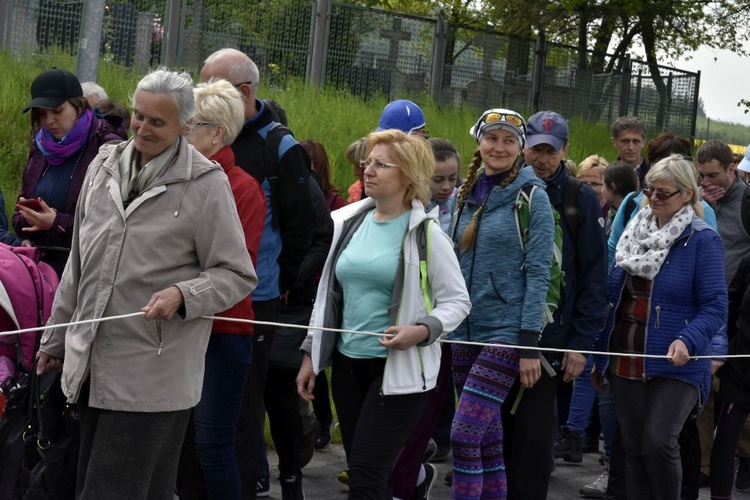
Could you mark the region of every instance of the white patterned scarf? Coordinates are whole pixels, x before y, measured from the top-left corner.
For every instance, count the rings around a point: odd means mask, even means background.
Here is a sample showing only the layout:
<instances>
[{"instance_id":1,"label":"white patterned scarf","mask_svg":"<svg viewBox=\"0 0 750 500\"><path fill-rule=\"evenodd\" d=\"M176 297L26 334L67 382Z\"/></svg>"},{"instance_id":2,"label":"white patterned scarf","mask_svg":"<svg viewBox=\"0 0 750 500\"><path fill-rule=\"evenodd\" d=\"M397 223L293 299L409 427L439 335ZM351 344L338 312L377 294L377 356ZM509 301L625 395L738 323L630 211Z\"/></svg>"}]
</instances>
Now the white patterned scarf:
<instances>
[{"instance_id":1,"label":"white patterned scarf","mask_svg":"<svg viewBox=\"0 0 750 500\"><path fill-rule=\"evenodd\" d=\"M657 275L673 244L680 236L692 221L694 216L694 211L691 205L687 204L674 215L669 222L662 227L658 229L656 218L648 205L641 209L632 221L628 224L617 245L615 259L616 264L630 274L651 280Z\"/></svg>"}]
</instances>

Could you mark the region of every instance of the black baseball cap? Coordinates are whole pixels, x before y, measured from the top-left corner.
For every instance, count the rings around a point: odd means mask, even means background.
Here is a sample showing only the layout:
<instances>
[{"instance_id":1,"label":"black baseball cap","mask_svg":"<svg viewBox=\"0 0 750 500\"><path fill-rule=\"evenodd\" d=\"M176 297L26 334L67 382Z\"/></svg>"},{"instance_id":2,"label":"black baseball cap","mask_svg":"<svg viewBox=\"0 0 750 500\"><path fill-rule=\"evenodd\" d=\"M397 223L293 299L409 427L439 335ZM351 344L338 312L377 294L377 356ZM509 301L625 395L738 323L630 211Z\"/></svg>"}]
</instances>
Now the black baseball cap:
<instances>
[{"instance_id":1,"label":"black baseball cap","mask_svg":"<svg viewBox=\"0 0 750 500\"><path fill-rule=\"evenodd\" d=\"M31 92L32 100L23 111L24 113L34 107L52 109L60 107L64 102L72 98L84 96L80 82L74 74L66 70L57 68L53 68L42 73L35 78L31 86Z\"/></svg>"}]
</instances>

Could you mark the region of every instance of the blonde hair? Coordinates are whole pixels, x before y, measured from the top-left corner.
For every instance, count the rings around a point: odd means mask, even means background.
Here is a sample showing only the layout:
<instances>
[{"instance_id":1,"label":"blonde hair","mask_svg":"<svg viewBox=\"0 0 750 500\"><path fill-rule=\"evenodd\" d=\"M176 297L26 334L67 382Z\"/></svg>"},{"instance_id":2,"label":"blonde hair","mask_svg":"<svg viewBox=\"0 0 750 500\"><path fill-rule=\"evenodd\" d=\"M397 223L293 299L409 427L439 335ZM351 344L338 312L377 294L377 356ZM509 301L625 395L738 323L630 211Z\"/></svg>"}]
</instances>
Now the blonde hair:
<instances>
[{"instance_id":1,"label":"blonde hair","mask_svg":"<svg viewBox=\"0 0 750 500\"><path fill-rule=\"evenodd\" d=\"M610 165L607 160L601 156L597 155L591 155L582 161L578 166L577 178L579 178L584 175L589 175L593 174L602 177L605 169Z\"/></svg>"},{"instance_id":2,"label":"blonde hair","mask_svg":"<svg viewBox=\"0 0 750 500\"><path fill-rule=\"evenodd\" d=\"M477 172L482 165L481 150L477 148L474 153L469 169L468 174L457 195L457 204L460 208L465 201L466 197L476 182L477 178ZM474 244L476 240L477 224L477 220L481 215L484 209L485 204L483 203L472 216L470 221L467 227L461 236L459 244L459 249L464 252L469 250ZM517 176L521 168L520 156L512 166L510 174L501 182L500 187L503 188L512 183ZM463 210L461 208L459 213Z\"/></svg>"},{"instance_id":3,"label":"blonde hair","mask_svg":"<svg viewBox=\"0 0 750 500\"><path fill-rule=\"evenodd\" d=\"M692 197L690 202L695 212L700 218L704 218L704 213L699 193L697 182L697 173L693 164L682 156L677 154L674 154L659 161L651 167L645 177L645 182L649 184L655 181L662 181L673 182L678 190L683 194L692 189Z\"/></svg>"},{"instance_id":4,"label":"blonde hair","mask_svg":"<svg viewBox=\"0 0 750 500\"><path fill-rule=\"evenodd\" d=\"M380 132L375 132L368 135L366 140L367 146L366 152L368 156L376 145L385 145L390 146L390 157L410 182L405 194L405 201L410 202L415 198L425 205L429 203L431 192L429 186L429 182L435 170L435 159L428 142L423 138L406 134L398 130L390 129Z\"/></svg>"},{"instance_id":5,"label":"blonde hair","mask_svg":"<svg viewBox=\"0 0 750 500\"><path fill-rule=\"evenodd\" d=\"M225 130L223 141L225 146L231 145L241 130L244 122L244 104L239 93L231 83L223 79L212 79L205 83L200 83L194 90L196 113L196 117L221 125Z\"/></svg>"}]
</instances>

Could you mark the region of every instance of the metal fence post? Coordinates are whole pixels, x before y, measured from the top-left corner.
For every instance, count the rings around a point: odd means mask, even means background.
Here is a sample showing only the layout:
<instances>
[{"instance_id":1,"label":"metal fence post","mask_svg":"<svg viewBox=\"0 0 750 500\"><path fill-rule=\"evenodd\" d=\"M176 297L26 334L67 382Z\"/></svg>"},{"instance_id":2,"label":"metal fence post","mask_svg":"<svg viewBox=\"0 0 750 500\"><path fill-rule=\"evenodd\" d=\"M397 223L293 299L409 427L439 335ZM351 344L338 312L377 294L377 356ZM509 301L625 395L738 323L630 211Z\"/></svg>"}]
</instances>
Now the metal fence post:
<instances>
[{"instance_id":1,"label":"metal fence post","mask_svg":"<svg viewBox=\"0 0 750 500\"><path fill-rule=\"evenodd\" d=\"M91 0L84 3L81 19L82 24L80 30L76 68L76 73L78 78L81 82L96 81L97 77L101 42L101 36L103 32L105 5L105 0Z\"/></svg>"},{"instance_id":2,"label":"metal fence post","mask_svg":"<svg viewBox=\"0 0 750 500\"><path fill-rule=\"evenodd\" d=\"M432 57L432 71L430 79L430 95L432 99L438 102L440 101L442 87L443 83L447 44L447 25L444 12L442 9L438 15L435 27L433 48Z\"/></svg>"},{"instance_id":3,"label":"metal fence post","mask_svg":"<svg viewBox=\"0 0 750 500\"><path fill-rule=\"evenodd\" d=\"M172 67L177 63L178 57L178 44L180 36L181 6L181 0L169 0L166 14L164 39L162 47L163 54L161 58L165 66Z\"/></svg>"},{"instance_id":4,"label":"metal fence post","mask_svg":"<svg viewBox=\"0 0 750 500\"><path fill-rule=\"evenodd\" d=\"M621 78L620 101L619 105L618 116L628 116L629 103L630 99L631 78L632 66L632 61L629 55L624 58L623 62Z\"/></svg>"},{"instance_id":5,"label":"metal fence post","mask_svg":"<svg viewBox=\"0 0 750 500\"><path fill-rule=\"evenodd\" d=\"M316 85L322 85L324 81L324 64L326 48L326 36L327 28L330 18L330 12L331 4L330 0L317 0L314 13L312 46L310 63L308 73L309 77L309 81Z\"/></svg>"},{"instance_id":6,"label":"metal fence post","mask_svg":"<svg viewBox=\"0 0 750 500\"><path fill-rule=\"evenodd\" d=\"M8 40L11 27L10 11L10 7L9 0L0 0L0 20L2 20L0 26L0 49L5 50L9 48Z\"/></svg>"},{"instance_id":7,"label":"metal fence post","mask_svg":"<svg viewBox=\"0 0 750 500\"><path fill-rule=\"evenodd\" d=\"M699 91L700 85L701 71L699 70L695 77L696 80L694 94L693 110L691 124L691 130L690 137L691 145L693 144L696 136L697 117L699 102ZM708 140L708 137L705 138Z\"/></svg>"},{"instance_id":8,"label":"metal fence post","mask_svg":"<svg viewBox=\"0 0 750 500\"><path fill-rule=\"evenodd\" d=\"M536 41L534 56L532 80L532 109L534 113L539 112L544 82L544 69L546 62L546 56L547 44L544 30L539 29Z\"/></svg>"}]
</instances>

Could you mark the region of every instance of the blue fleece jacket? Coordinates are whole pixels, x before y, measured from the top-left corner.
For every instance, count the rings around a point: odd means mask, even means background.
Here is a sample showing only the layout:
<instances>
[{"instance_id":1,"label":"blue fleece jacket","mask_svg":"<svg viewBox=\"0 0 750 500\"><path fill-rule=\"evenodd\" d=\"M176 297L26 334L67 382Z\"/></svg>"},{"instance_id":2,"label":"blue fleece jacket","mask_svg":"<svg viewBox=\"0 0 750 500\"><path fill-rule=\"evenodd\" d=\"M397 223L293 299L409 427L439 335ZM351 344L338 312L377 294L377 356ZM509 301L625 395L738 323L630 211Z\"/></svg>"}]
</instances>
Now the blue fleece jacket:
<instances>
[{"instance_id":1,"label":"blue fleece jacket","mask_svg":"<svg viewBox=\"0 0 750 500\"><path fill-rule=\"evenodd\" d=\"M724 277L723 245L719 236L708 224L696 216L680 237L672 246L667 257L652 284L648 315L645 345L645 354L666 355L670 344L677 338L684 340L691 356L709 355L714 334L726 323L728 304L726 281ZM645 378L666 377L685 381L700 389L704 401L710 388L710 359L692 360L682 366L673 366L666 359L646 358L645 363ZM615 265L610 272L608 299L609 303L604 326L597 343L599 351L608 351L615 318L625 284L627 272ZM597 371L605 374L608 356L596 356Z\"/></svg>"},{"instance_id":2,"label":"blue fleece jacket","mask_svg":"<svg viewBox=\"0 0 750 500\"><path fill-rule=\"evenodd\" d=\"M472 305L471 315L452 333L452 338L482 342L493 341L510 344L537 345L543 317L543 308L549 283L549 275L554 243L554 221L548 197L541 182L530 169L521 169L513 182L504 188L494 187L488 196L484 210L477 218L477 232L475 244L466 251L458 251L458 258L469 292ZM515 204L518 192L525 185L538 186L531 199L527 251L524 255L518 236L515 219ZM469 195L457 221L456 240L459 241L480 205Z\"/></svg>"},{"instance_id":3,"label":"blue fleece jacket","mask_svg":"<svg viewBox=\"0 0 750 500\"><path fill-rule=\"evenodd\" d=\"M546 347L565 348L577 350L590 350L595 343L606 307L607 279L607 253L600 205L596 193L587 185L582 183L576 196L577 241L575 241L564 214L564 199L568 177L565 165L561 164L556 173L545 180L547 191L551 204L560 214L563 233L563 262L562 269L565 274L565 286L562 299L554 315L554 322L546 325L539 345Z\"/></svg>"}]
</instances>

